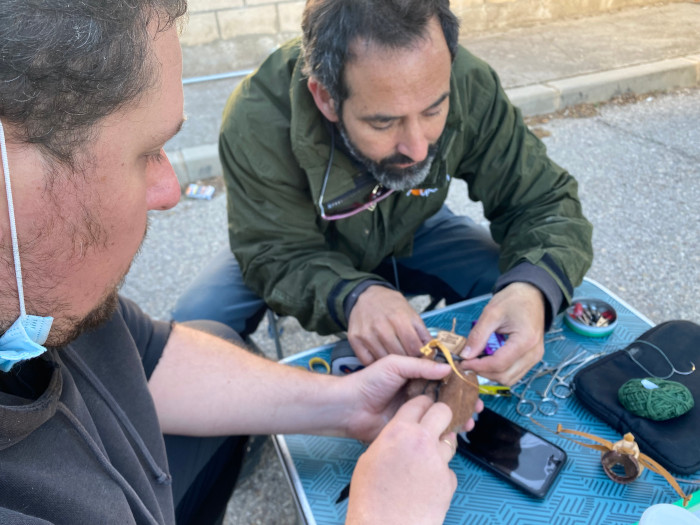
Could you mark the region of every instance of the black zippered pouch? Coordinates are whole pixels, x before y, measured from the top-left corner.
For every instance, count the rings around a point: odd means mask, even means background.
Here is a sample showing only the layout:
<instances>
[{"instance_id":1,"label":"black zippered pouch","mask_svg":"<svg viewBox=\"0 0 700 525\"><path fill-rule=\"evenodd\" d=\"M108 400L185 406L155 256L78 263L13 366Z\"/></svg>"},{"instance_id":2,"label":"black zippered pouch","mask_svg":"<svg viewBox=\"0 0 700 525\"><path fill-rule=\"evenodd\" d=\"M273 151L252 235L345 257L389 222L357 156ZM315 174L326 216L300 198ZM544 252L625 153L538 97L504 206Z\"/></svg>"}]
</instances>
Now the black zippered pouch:
<instances>
[{"instance_id":1,"label":"black zippered pouch","mask_svg":"<svg viewBox=\"0 0 700 525\"><path fill-rule=\"evenodd\" d=\"M700 366L700 325L689 321L675 320L662 323L648 330L627 347L599 359L577 373L573 382L573 389L576 396L585 407L621 434L632 432L642 452L655 460L671 472L680 475L692 474L700 470L700 387L700 369L686 375L675 373L666 379L684 384L693 395L695 406L686 413L678 417L663 421L656 421L638 416L626 410L618 400L618 389L631 378L663 377L674 371L687 372L692 369L692 362ZM637 342L641 340L646 341L659 348Z\"/></svg>"}]
</instances>

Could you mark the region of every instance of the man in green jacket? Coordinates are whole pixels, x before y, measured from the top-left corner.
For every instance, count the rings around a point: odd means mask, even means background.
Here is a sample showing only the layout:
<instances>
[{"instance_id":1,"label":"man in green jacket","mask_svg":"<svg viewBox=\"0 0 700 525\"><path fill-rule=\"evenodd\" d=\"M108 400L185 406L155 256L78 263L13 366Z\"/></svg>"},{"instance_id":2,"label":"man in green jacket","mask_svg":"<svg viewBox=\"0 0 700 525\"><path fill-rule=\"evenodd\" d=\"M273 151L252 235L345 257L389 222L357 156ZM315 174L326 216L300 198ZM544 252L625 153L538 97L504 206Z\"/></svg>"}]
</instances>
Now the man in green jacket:
<instances>
[{"instance_id":1,"label":"man in green jacket","mask_svg":"<svg viewBox=\"0 0 700 525\"><path fill-rule=\"evenodd\" d=\"M446 0L309 0L303 15L303 36L277 50L233 92L226 107L220 138L220 154L227 184L231 252L220 254L181 298L173 316L178 320L204 316L225 322L244 335L254 330L267 305L280 314L295 316L305 328L324 334L346 330L353 350L364 365L391 353L415 355L430 337L426 327L404 296L427 293L453 302L491 292L495 293L469 334L463 366L508 385L523 376L544 355L543 334L552 319L568 302L592 260L591 226L582 214L575 179L548 158L542 143L527 129L518 110L510 104L493 69L457 44L459 25ZM465 179L471 199L482 202L491 233L464 217L455 216L444 204L452 178ZM494 355L477 360L493 331L509 335L506 344Z\"/></svg>"}]
</instances>

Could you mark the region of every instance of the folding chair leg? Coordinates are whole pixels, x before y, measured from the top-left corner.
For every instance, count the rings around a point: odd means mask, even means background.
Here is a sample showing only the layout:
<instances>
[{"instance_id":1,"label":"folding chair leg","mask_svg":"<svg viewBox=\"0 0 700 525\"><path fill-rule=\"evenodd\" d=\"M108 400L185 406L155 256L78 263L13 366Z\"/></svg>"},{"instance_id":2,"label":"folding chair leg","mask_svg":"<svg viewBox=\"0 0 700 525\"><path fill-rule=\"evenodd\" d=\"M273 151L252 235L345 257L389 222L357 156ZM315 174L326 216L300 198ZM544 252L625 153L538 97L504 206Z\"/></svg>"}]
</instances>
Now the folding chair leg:
<instances>
[{"instance_id":1,"label":"folding chair leg","mask_svg":"<svg viewBox=\"0 0 700 525\"><path fill-rule=\"evenodd\" d=\"M280 337L281 335L282 329L278 327L276 314L269 308L266 313L267 318L268 322L268 332L269 336L273 338L278 359L279 360L283 359L284 355L283 354Z\"/></svg>"}]
</instances>

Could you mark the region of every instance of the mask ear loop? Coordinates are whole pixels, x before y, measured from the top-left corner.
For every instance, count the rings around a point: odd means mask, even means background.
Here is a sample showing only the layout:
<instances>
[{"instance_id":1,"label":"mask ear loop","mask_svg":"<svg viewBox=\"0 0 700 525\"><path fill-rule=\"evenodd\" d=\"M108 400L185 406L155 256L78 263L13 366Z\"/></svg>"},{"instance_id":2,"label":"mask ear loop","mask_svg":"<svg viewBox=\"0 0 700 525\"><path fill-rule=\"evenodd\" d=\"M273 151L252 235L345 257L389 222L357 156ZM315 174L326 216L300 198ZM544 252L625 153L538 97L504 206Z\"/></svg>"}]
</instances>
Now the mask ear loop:
<instances>
[{"instance_id":1,"label":"mask ear loop","mask_svg":"<svg viewBox=\"0 0 700 525\"><path fill-rule=\"evenodd\" d=\"M16 228L14 208L11 187L10 175L4 129L0 120L0 146L8 207L13 254L19 301L20 313L20 318L27 317L24 300L22 275Z\"/></svg>"}]
</instances>

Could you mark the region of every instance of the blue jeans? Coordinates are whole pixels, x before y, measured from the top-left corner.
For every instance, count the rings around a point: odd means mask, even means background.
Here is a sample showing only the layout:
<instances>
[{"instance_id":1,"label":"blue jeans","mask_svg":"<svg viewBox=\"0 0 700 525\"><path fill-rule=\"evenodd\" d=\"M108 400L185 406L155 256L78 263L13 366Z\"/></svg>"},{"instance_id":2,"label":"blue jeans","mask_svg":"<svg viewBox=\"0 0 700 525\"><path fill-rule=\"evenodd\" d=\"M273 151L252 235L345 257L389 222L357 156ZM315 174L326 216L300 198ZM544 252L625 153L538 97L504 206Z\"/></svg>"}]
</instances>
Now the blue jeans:
<instances>
[{"instance_id":1,"label":"blue jeans","mask_svg":"<svg viewBox=\"0 0 700 525\"><path fill-rule=\"evenodd\" d=\"M387 257L373 273L380 275L406 295L420 295L427 294L445 299L447 304L489 293L499 275L498 264L499 247L491 238L488 230L476 224L468 217L454 215L445 205L432 217L425 221L415 234L413 254L408 257ZM178 300L173 313L173 319L180 322L196 319L211 319L227 324L244 338L255 331L267 308L263 300L245 285L237 261L227 247L215 256L208 266L204 268Z\"/></svg>"}]
</instances>

